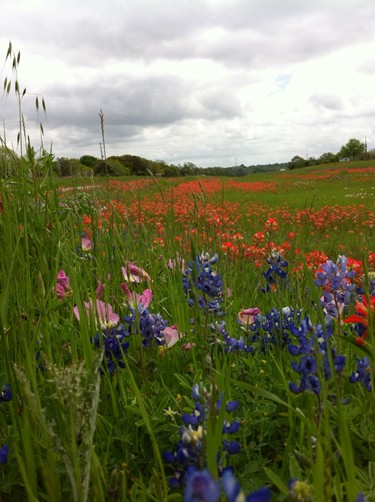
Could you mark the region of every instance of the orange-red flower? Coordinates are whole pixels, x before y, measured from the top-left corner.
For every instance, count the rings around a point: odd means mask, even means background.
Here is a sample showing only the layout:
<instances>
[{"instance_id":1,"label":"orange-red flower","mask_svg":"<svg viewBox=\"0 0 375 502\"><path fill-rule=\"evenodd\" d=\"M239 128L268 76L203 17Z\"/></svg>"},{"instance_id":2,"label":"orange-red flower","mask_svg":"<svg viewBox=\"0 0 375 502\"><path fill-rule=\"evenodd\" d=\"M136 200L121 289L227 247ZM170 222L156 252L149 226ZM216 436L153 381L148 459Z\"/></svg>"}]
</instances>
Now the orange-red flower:
<instances>
[{"instance_id":1,"label":"orange-red flower","mask_svg":"<svg viewBox=\"0 0 375 502\"><path fill-rule=\"evenodd\" d=\"M362 301L356 303L355 309L357 313L349 317L344 320L345 323L352 323L361 324L365 329L362 336L363 338L367 338L368 336L367 330L369 325L369 317L371 316L374 323L375 320L375 297L370 295L370 304L368 300L365 295L362 295Z\"/></svg>"}]
</instances>

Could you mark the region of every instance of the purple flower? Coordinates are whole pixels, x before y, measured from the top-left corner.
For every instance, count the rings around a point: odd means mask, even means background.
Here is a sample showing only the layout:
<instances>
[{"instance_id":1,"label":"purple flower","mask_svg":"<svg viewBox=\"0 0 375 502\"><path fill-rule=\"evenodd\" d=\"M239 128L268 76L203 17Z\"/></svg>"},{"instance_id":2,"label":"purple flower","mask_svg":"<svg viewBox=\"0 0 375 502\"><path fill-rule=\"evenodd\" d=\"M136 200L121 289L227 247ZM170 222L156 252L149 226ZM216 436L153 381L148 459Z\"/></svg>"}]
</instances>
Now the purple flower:
<instances>
[{"instance_id":1,"label":"purple flower","mask_svg":"<svg viewBox=\"0 0 375 502\"><path fill-rule=\"evenodd\" d=\"M64 270L60 270L57 275L57 281L56 285L53 289L56 293L59 300L63 300L72 293L70 286L70 283L69 278L66 274Z\"/></svg>"},{"instance_id":2,"label":"purple flower","mask_svg":"<svg viewBox=\"0 0 375 502\"><path fill-rule=\"evenodd\" d=\"M220 497L220 489L218 481L214 479L208 470L198 471L194 469L189 469L187 474L186 485L184 495L184 502L217 502Z\"/></svg>"},{"instance_id":3,"label":"purple flower","mask_svg":"<svg viewBox=\"0 0 375 502\"><path fill-rule=\"evenodd\" d=\"M8 451L9 449L7 445L3 445L1 449L0 447L0 464L5 464L7 463L8 455Z\"/></svg>"},{"instance_id":4,"label":"purple flower","mask_svg":"<svg viewBox=\"0 0 375 502\"><path fill-rule=\"evenodd\" d=\"M227 497L229 502L235 502L239 501L250 502L268 502L271 497L271 490L267 487L262 488L245 496L241 489L239 482L235 478L231 470L228 469L224 471L221 479L224 491Z\"/></svg>"},{"instance_id":5,"label":"purple flower","mask_svg":"<svg viewBox=\"0 0 375 502\"><path fill-rule=\"evenodd\" d=\"M0 393L0 403L2 402L9 401L12 399L12 395L11 391L10 384L5 384L1 390Z\"/></svg>"}]
</instances>

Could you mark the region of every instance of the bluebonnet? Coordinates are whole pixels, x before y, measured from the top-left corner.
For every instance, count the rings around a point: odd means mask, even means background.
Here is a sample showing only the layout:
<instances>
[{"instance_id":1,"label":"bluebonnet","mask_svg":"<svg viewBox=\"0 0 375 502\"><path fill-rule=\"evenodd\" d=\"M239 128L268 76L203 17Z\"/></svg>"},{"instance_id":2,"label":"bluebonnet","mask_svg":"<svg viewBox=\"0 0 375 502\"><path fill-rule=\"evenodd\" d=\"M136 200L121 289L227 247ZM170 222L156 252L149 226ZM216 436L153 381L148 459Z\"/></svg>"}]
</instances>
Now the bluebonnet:
<instances>
[{"instance_id":1,"label":"bluebonnet","mask_svg":"<svg viewBox=\"0 0 375 502\"><path fill-rule=\"evenodd\" d=\"M319 270L314 281L315 285L323 288L323 295L321 299L321 304L327 316L328 320L338 317L344 307L349 305L352 297L356 289L356 285L353 283L356 273L355 271L347 268L348 259L344 256L339 256L336 264L330 260L321 265L321 270Z\"/></svg>"},{"instance_id":2,"label":"bluebonnet","mask_svg":"<svg viewBox=\"0 0 375 502\"><path fill-rule=\"evenodd\" d=\"M290 307L285 307L280 311L274 308L264 315L260 314L256 315L253 323L249 325L247 329L250 341L253 342L260 342L260 350L264 352L268 344L273 344L283 346L287 346L292 338L290 338L296 322L299 322L302 313L301 310L295 310Z\"/></svg>"},{"instance_id":3,"label":"bluebonnet","mask_svg":"<svg viewBox=\"0 0 375 502\"><path fill-rule=\"evenodd\" d=\"M277 345L282 347L287 346L291 341L291 336L298 334L298 329L295 324L301 321L302 310L295 310L290 307L284 307L280 311L274 308L269 312L264 315L260 313L255 315L252 323L246 324L239 319L238 322L241 332L241 336L230 336L227 330L226 325L224 320L215 322L210 324L212 339L214 343L222 344L225 351L233 353L246 352L251 353L257 350L264 352L268 346Z\"/></svg>"},{"instance_id":4,"label":"bluebonnet","mask_svg":"<svg viewBox=\"0 0 375 502\"><path fill-rule=\"evenodd\" d=\"M213 257L203 253L196 257L195 262L189 262L188 266L183 272L182 281L184 291L190 306L197 304L200 308L206 312L210 312L220 316L225 314L221 305L223 301L222 294L223 281L221 275L216 272L212 267L217 261L218 257L216 253Z\"/></svg>"},{"instance_id":5,"label":"bluebonnet","mask_svg":"<svg viewBox=\"0 0 375 502\"><path fill-rule=\"evenodd\" d=\"M8 453L9 449L7 445L3 445L1 449L0 447L0 464L6 464L8 459Z\"/></svg>"},{"instance_id":6,"label":"bluebonnet","mask_svg":"<svg viewBox=\"0 0 375 502\"><path fill-rule=\"evenodd\" d=\"M283 286L286 286L288 278L288 261L283 260L279 252L272 250L271 255L266 258L266 261L269 266L269 268L264 272L262 274L266 280L266 287L261 289L261 291L266 292L276 289L277 285L283 284Z\"/></svg>"},{"instance_id":7,"label":"bluebonnet","mask_svg":"<svg viewBox=\"0 0 375 502\"><path fill-rule=\"evenodd\" d=\"M10 401L12 398L12 394L10 384L5 384L0 391L0 403L3 402Z\"/></svg>"},{"instance_id":8,"label":"bluebonnet","mask_svg":"<svg viewBox=\"0 0 375 502\"><path fill-rule=\"evenodd\" d=\"M142 346L145 348L154 343L158 346L165 343L163 330L168 326L168 321L163 319L160 314L150 313L148 308L139 305L136 309L132 306L129 313L125 315L121 324L112 328L106 328L104 325L101 332L97 334L90 340L96 347L104 347L106 363L109 372L112 373L116 370L116 366L123 368L125 367L125 356L130 344L131 336L137 334L141 334Z\"/></svg>"},{"instance_id":9,"label":"bluebonnet","mask_svg":"<svg viewBox=\"0 0 375 502\"><path fill-rule=\"evenodd\" d=\"M356 371L353 371L348 380L352 383L361 382L368 391L372 391L371 377L371 373L370 362L367 356L366 356L361 359L357 357L356 364L357 362Z\"/></svg>"},{"instance_id":10,"label":"bluebonnet","mask_svg":"<svg viewBox=\"0 0 375 502\"><path fill-rule=\"evenodd\" d=\"M235 478L231 469L227 469L223 474L221 479L224 491L227 497L229 502L235 502L239 501L248 502L268 502L271 497L271 490L267 487L262 488L245 496L241 489L239 482Z\"/></svg>"},{"instance_id":11,"label":"bluebonnet","mask_svg":"<svg viewBox=\"0 0 375 502\"><path fill-rule=\"evenodd\" d=\"M110 373L114 373L117 366L121 368L125 368L124 356L129 346L129 341L126 339L130 336L130 332L123 323L116 327L102 329L101 333L96 333L95 337L91 338L91 341L97 348L104 347L104 355L107 368Z\"/></svg>"},{"instance_id":12,"label":"bluebonnet","mask_svg":"<svg viewBox=\"0 0 375 502\"><path fill-rule=\"evenodd\" d=\"M184 493L184 502L217 502L220 498L220 486L207 469L199 471L194 469L190 469L187 476L186 487ZM246 495L242 491L239 483L235 478L231 469L226 469L221 478L221 484L224 492L227 498L228 502L269 502L271 496L271 492L269 488L265 487Z\"/></svg>"},{"instance_id":13,"label":"bluebonnet","mask_svg":"<svg viewBox=\"0 0 375 502\"><path fill-rule=\"evenodd\" d=\"M186 480L186 485L184 493L184 502L217 502L220 497L220 487L218 481L214 479L207 469L200 471L190 468L187 473Z\"/></svg>"},{"instance_id":14,"label":"bluebonnet","mask_svg":"<svg viewBox=\"0 0 375 502\"><path fill-rule=\"evenodd\" d=\"M214 408L219 414L222 404L222 395L212 404L213 392L208 390L202 385L195 384L192 390L192 397L196 401L194 410L191 414L186 413L182 415L183 425L180 429L180 439L174 452L169 451L163 452L163 459L173 468L173 476L169 480L170 486L176 487L186 484L188 473L192 468L199 470L204 468L206 461L203 446L206 430L207 421ZM226 456L238 453L240 449L240 444L236 441L223 438L221 450L217 452L218 458L218 473L223 472L220 462L221 452L224 452ZM234 434L239 431L240 424L238 420L230 421L224 420L222 431L223 436L230 434ZM230 401L225 404L227 414L237 410L238 405L237 401Z\"/></svg>"},{"instance_id":15,"label":"bluebonnet","mask_svg":"<svg viewBox=\"0 0 375 502\"><path fill-rule=\"evenodd\" d=\"M292 392L297 394L309 390L319 396L321 389L321 384L319 376L319 370L320 366L323 379L327 380L331 378L332 372L329 357L329 351L333 362L333 368L336 373L342 372L344 368L346 360L345 356L337 355L335 348L331 346L330 339L332 335L332 326L328 326L325 330L321 324L313 325L307 315L298 327L290 323L291 332L297 339L297 344L289 343L288 348L289 352L294 356L300 356L299 364L293 360L291 364L294 371L300 374L300 381L298 385L293 382L289 382L289 388Z\"/></svg>"}]
</instances>

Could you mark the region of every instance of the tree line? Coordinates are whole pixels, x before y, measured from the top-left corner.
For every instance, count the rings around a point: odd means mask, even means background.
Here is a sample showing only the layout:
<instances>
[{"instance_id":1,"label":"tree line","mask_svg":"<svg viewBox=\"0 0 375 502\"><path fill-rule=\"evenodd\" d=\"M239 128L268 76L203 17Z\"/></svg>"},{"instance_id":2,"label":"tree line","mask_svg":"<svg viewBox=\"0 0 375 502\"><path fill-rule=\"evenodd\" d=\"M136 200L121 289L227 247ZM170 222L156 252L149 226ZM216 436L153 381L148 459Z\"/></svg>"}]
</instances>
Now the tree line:
<instances>
[{"instance_id":1,"label":"tree line","mask_svg":"<svg viewBox=\"0 0 375 502\"><path fill-rule=\"evenodd\" d=\"M288 169L294 169L308 166L324 164L337 162L359 160L368 160L375 159L375 149L369 150L367 148L367 144L366 140L363 142L355 138L351 138L337 153L328 152L323 154L317 158L314 157L304 158L298 155L294 156L288 164Z\"/></svg>"},{"instance_id":2,"label":"tree line","mask_svg":"<svg viewBox=\"0 0 375 502\"><path fill-rule=\"evenodd\" d=\"M79 159L62 157L52 159L52 169L56 175L64 177L69 176L138 176L149 176L147 175L171 177L205 175L206 176L220 176L237 177L255 173L293 169L309 166L337 162L345 160L370 159L375 159L375 150L367 150L366 143L352 137L337 153L328 152L323 154L318 158L311 157L306 159L297 155L292 158L290 162L247 166L243 164L237 166L200 168L190 161L182 164L169 164L162 160L150 160L134 155L128 155L112 156L104 160L91 155L83 155ZM3 145L0 149L0 177L11 175L17 171L17 166L21 165L22 159L11 149Z\"/></svg>"}]
</instances>

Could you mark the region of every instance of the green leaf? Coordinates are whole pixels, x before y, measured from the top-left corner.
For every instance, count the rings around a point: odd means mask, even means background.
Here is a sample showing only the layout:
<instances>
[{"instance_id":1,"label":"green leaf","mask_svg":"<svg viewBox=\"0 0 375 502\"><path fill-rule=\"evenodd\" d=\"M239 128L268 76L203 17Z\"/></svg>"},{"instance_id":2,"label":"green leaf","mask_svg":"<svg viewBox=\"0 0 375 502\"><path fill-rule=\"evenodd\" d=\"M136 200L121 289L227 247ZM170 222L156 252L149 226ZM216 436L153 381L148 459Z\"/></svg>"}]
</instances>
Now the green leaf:
<instances>
[{"instance_id":1,"label":"green leaf","mask_svg":"<svg viewBox=\"0 0 375 502\"><path fill-rule=\"evenodd\" d=\"M268 477L272 482L279 490L283 495L287 496L289 492L288 488L280 478L270 469L266 467L263 468L265 472Z\"/></svg>"}]
</instances>

